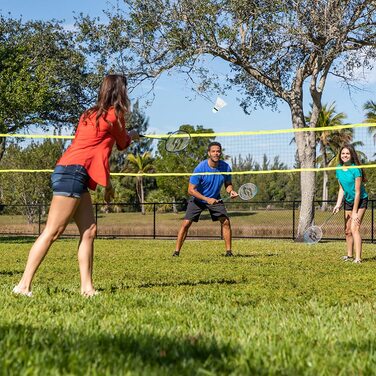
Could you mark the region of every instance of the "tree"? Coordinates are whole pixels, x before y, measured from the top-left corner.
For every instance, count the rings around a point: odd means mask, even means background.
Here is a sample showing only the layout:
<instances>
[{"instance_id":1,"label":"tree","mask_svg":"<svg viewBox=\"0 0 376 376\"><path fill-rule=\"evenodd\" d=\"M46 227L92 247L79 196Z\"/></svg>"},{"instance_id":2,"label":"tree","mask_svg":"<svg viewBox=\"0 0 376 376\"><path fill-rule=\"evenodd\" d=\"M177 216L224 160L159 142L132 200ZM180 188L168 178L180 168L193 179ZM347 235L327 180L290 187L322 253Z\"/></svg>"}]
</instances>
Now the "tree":
<instances>
[{"instance_id":1,"label":"tree","mask_svg":"<svg viewBox=\"0 0 376 376\"><path fill-rule=\"evenodd\" d=\"M376 123L376 102L371 100L369 101L368 101L364 104L363 108L366 112L366 116L365 121L367 123ZM376 141L376 127L374 126L369 128L369 134L373 136L374 144Z\"/></svg>"},{"instance_id":2,"label":"tree","mask_svg":"<svg viewBox=\"0 0 376 376\"><path fill-rule=\"evenodd\" d=\"M128 126L129 129L135 129L139 134L143 135L147 134L149 126L149 119L141 109L138 99L134 105L129 119ZM152 142L153 144L153 139L144 137L139 140L138 142L132 143L128 149L128 152L135 154L142 154L146 152L152 152L153 147Z\"/></svg>"},{"instance_id":3,"label":"tree","mask_svg":"<svg viewBox=\"0 0 376 376\"><path fill-rule=\"evenodd\" d=\"M20 131L26 131L32 126L47 129L53 128L61 130L63 126L71 127L75 125L81 112L91 103L94 96L93 88L98 86L98 77L89 71L85 56L77 48L73 32L67 31L60 23L54 22L30 21L24 23L20 20L5 18L0 14L0 133L16 133ZM5 150L5 138L0 138L0 160Z\"/></svg>"},{"instance_id":4,"label":"tree","mask_svg":"<svg viewBox=\"0 0 376 376\"><path fill-rule=\"evenodd\" d=\"M258 188L258 193L254 200L268 202L275 201L296 200L298 197L298 192L299 182L295 179L293 174L289 173L270 173L266 174L256 174L252 176L251 180ZM252 170L256 171L277 170L284 170L288 168L287 165L280 161L278 156L274 157L272 161L269 160L267 154L263 156L262 164L254 161L251 155L248 155L244 157L240 156L236 158L232 158L231 162L233 170L240 171L247 171ZM249 182L249 176L245 175L236 175L232 178L235 189L245 183Z\"/></svg>"},{"instance_id":5,"label":"tree","mask_svg":"<svg viewBox=\"0 0 376 376\"><path fill-rule=\"evenodd\" d=\"M125 7L124 12L111 15L109 24L105 27L88 18L81 18L80 23L82 34L97 47L99 41L108 48L102 48L105 54L111 51L127 58L121 68L131 72L131 78L140 82L145 80L158 78L162 72L174 69L187 74L191 80L199 79L196 87L198 91L219 90L220 82L210 74L208 56L226 61L231 67L224 88L236 86L242 94L241 105L246 112L258 105L277 105L278 99L286 102L290 109L293 128L300 129L306 126L303 108L303 90L306 83L309 89L308 98L313 103L310 127L316 127L322 106L321 101L327 77L330 72L347 80L351 79L354 68L361 65L370 67L376 55L376 21L375 17L376 2L369 0L317 0L283 1L267 0L260 2L248 0L177 0L172 2L168 0L124 0ZM315 173L306 171L301 173L301 185L302 203L297 237L301 240L305 230L313 221L313 207L315 184ZM302 168L313 168L316 157L315 153L316 143L314 132L296 132L298 157Z\"/></svg>"},{"instance_id":6,"label":"tree","mask_svg":"<svg viewBox=\"0 0 376 376\"><path fill-rule=\"evenodd\" d=\"M141 205L141 211L144 216L145 212L145 206L144 204L145 200L145 196L143 180L143 173L153 172L154 168L153 163L154 160L150 152L145 152L141 155L137 153L136 155L132 154L128 154L127 159L129 163L126 169L127 172L135 172L139 174L136 178L136 190L139 201Z\"/></svg>"},{"instance_id":7,"label":"tree","mask_svg":"<svg viewBox=\"0 0 376 376\"><path fill-rule=\"evenodd\" d=\"M46 204L52 199L52 193L50 179L50 173L30 173L12 172L3 174L1 180L0 185L2 192L2 199L5 204L22 205L22 213L26 215L29 223L34 223L37 219L39 209L38 204ZM10 143L5 152L1 165L2 169L10 169L14 170L27 169L45 169L50 170L61 155L63 149L63 145L61 141L46 140L42 143L33 142L24 148L15 143Z\"/></svg>"}]
</instances>

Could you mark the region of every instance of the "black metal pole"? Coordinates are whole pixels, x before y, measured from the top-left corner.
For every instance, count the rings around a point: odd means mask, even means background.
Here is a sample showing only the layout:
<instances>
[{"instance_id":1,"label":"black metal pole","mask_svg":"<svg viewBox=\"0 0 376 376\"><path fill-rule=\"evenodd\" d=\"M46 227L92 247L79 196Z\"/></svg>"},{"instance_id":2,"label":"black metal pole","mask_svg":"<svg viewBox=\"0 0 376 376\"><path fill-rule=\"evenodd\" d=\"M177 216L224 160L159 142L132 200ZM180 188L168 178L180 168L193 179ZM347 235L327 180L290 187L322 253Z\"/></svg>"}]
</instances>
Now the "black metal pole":
<instances>
[{"instance_id":1,"label":"black metal pole","mask_svg":"<svg viewBox=\"0 0 376 376\"><path fill-rule=\"evenodd\" d=\"M153 239L157 238L156 237L156 203L153 203Z\"/></svg>"}]
</instances>

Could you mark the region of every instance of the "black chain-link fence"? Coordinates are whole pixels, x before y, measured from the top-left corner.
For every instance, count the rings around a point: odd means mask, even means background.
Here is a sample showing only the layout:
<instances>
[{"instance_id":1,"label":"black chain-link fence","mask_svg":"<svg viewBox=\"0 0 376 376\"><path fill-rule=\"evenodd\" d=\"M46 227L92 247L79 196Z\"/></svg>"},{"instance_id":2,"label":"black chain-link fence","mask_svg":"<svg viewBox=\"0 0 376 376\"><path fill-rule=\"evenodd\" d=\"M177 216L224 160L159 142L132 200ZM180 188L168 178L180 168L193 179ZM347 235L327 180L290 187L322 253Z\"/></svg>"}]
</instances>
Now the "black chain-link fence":
<instances>
[{"instance_id":1,"label":"black chain-link fence","mask_svg":"<svg viewBox=\"0 0 376 376\"><path fill-rule=\"evenodd\" d=\"M97 225L97 231L98 237L151 238L175 238L185 214L186 203L146 203L142 205L126 203L107 204L95 204L94 208ZM300 201L270 202L236 202L225 202L231 221L233 238L295 239L297 232L300 210ZM36 236L40 234L45 225L48 212L48 205L0 205L0 236ZM199 222L192 225L189 231L188 238L221 238L221 228L219 222L212 222L208 211L203 211ZM323 240L344 239L344 210L331 218L323 227ZM374 242L374 216L375 200L370 200L363 221L361 231L363 240ZM319 201L315 203L315 225L322 225L330 216L335 202L330 201L326 202ZM64 232L64 236L78 236L77 226L72 221Z\"/></svg>"}]
</instances>

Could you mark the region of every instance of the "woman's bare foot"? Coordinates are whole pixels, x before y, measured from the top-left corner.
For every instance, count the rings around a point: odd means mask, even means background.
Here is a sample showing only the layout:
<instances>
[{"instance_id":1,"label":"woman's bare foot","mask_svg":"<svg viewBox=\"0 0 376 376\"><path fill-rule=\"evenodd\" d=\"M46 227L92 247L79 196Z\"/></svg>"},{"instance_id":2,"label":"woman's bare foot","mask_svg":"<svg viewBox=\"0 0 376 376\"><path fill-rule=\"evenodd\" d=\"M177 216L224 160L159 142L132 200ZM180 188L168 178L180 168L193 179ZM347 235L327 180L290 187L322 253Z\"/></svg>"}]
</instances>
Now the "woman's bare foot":
<instances>
[{"instance_id":1,"label":"woman's bare foot","mask_svg":"<svg viewBox=\"0 0 376 376\"><path fill-rule=\"evenodd\" d=\"M30 297L32 297L32 292L25 288L20 288L18 285L14 287L12 291L14 294L19 295Z\"/></svg>"},{"instance_id":2,"label":"woman's bare foot","mask_svg":"<svg viewBox=\"0 0 376 376\"><path fill-rule=\"evenodd\" d=\"M93 297L100 294L99 293L97 290L93 289L92 290L86 291L81 292L81 295L88 298Z\"/></svg>"}]
</instances>

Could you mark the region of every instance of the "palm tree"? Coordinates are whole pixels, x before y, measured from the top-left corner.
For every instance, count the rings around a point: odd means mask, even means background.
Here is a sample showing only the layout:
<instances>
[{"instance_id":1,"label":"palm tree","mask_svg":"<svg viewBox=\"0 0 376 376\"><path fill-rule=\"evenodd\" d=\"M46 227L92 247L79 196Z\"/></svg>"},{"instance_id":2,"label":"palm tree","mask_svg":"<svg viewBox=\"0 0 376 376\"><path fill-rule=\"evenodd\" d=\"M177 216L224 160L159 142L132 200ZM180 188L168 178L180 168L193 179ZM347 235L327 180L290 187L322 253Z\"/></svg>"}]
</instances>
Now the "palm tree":
<instances>
[{"instance_id":1,"label":"palm tree","mask_svg":"<svg viewBox=\"0 0 376 376\"><path fill-rule=\"evenodd\" d=\"M343 129L336 131L331 131L325 130L320 132L316 131L316 142L319 147L319 155L316 160L316 163L325 168L335 163L335 158L342 145L347 143L351 143L353 136L353 129ZM328 127L342 125L346 116L343 112L339 113L336 113L335 102L330 105L324 105L321 110L316 128L324 127ZM328 184L329 180L328 173L325 169L323 175L322 203L321 210L326 210L328 197ZM311 114L310 112L307 119L309 121Z\"/></svg>"},{"instance_id":2,"label":"palm tree","mask_svg":"<svg viewBox=\"0 0 376 376\"><path fill-rule=\"evenodd\" d=\"M376 102L375 102L371 100L365 103L363 107L364 110L367 111L365 115L366 115L365 122L368 123L376 123ZM371 134L375 144L376 142L376 126L372 126L368 128L369 134Z\"/></svg>"},{"instance_id":3,"label":"palm tree","mask_svg":"<svg viewBox=\"0 0 376 376\"><path fill-rule=\"evenodd\" d=\"M154 160L150 152L145 152L142 154L127 154L128 165L126 169L129 172L135 172L138 174L140 174L154 171L154 167L153 164ZM143 176L141 175L136 177L136 190L139 201L141 205L141 211L144 216L145 210L144 202L145 194L144 189Z\"/></svg>"}]
</instances>

